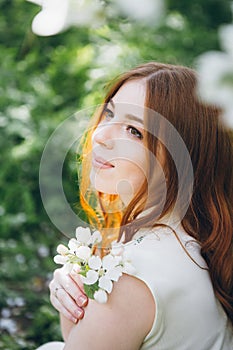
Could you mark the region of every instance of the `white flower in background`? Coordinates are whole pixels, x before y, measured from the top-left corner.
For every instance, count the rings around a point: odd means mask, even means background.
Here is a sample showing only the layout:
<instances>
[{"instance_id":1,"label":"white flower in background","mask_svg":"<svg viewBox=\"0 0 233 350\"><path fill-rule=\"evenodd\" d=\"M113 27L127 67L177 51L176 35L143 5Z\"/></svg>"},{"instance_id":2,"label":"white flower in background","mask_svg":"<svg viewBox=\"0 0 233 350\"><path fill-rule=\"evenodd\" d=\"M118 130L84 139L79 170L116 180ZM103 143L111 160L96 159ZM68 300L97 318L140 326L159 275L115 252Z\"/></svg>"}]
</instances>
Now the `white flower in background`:
<instances>
[{"instance_id":1,"label":"white flower in background","mask_svg":"<svg viewBox=\"0 0 233 350\"><path fill-rule=\"evenodd\" d=\"M72 238L68 243L68 248L62 244L58 245L57 250L59 254L54 257L55 263L62 264L67 272L75 271L79 274L84 285L84 289L88 297L96 300L101 303L105 303L107 300L107 293L111 293L113 286L113 281L117 282L122 275L123 272L130 274L136 273L131 263L130 257L124 250L124 246L120 243L114 243L110 252L101 259L98 255L94 255L99 244L103 240L99 231L91 232L89 228L78 227L76 230L76 239Z\"/></svg>"},{"instance_id":2,"label":"white flower in background","mask_svg":"<svg viewBox=\"0 0 233 350\"><path fill-rule=\"evenodd\" d=\"M126 0L115 0L116 5L119 7L120 11L131 18L132 18L136 20L149 22L154 25L156 25L156 24L164 14L165 10L165 7L164 0Z\"/></svg>"},{"instance_id":3,"label":"white flower in background","mask_svg":"<svg viewBox=\"0 0 233 350\"><path fill-rule=\"evenodd\" d=\"M96 28L104 24L106 19L111 12L116 18L120 12L133 19L146 22L153 25L157 24L164 13L164 0L115 0L113 3L105 4L100 0L26 0L42 7L41 11L36 15L32 23L32 29L35 34L42 36L46 36L55 35L67 29L72 26L80 27L85 26Z\"/></svg>"},{"instance_id":4,"label":"white flower in background","mask_svg":"<svg viewBox=\"0 0 233 350\"><path fill-rule=\"evenodd\" d=\"M223 109L223 121L227 127L233 128L233 25L226 25L219 28L219 35L222 47L225 52L215 51L206 52L198 58L197 67L199 74L198 93L201 99L209 103L212 103L217 105Z\"/></svg>"},{"instance_id":5,"label":"white flower in background","mask_svg":"<svg viewBox=\"0 0 233 350\"><path fill-rule=\"evenodd\" d=\"M80 245L77 241L77 240L73 238L69 240L68 245L69 250L73 253L75 252ZM57 250L58 252L58 249Z\"/></svg>"},{"instance_id":6,"label":"white flower in background","mask_svg":"<svg viewBox=\"0 0 233 350\"><path fill-rule=\"evenodd\" d=\"M41 6L42 10L37 14L33 21L32 25L32 29L35 34L42 36L48 36L57 34L67 29L72 26L83 26L96 27L103 24L103 7L100 0L26 0Z\"/></svg>"},{"instance_id":7,"label":"white flower in background","mask_svg":"<svg viewBox=\"0 0 233 350\"><path fill-rule=\"evenodd\" d=\"M222 48L224 50L228 53L233 57L233 24L228 24L230 25L225 25L220 27L219 32L219 36Z\"/></svg>"}]
</instances>

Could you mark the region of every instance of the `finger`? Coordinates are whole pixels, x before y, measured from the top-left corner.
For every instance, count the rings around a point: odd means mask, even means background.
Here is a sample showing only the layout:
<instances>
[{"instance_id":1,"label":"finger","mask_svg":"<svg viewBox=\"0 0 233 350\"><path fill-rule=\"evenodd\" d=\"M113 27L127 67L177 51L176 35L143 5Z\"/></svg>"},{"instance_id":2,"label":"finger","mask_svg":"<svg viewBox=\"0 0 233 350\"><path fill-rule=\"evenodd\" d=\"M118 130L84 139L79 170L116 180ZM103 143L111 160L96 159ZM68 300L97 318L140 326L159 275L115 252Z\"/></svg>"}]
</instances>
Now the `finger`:
<instances>
[{"instance_id":1,"label":"finger","mask_svg":"<svg viewBox=\"0 0 233 350\"><path fill-rule=\"evenodd\" d=\"M61 313L62 315L73 323L76 324L78 322L78 318L71 314L60 302L55 296L51 295L50 300L55 309Z\"/></svg>"},{"instance_id":2,"label":"finger","mask_svg":"<svg viewBox=\"0 0 233 350\"><path fill-rule=\"evenodd\" d=\"M79 287L80 290L84 293L85 293L84 290L83 283L80 277L80 276L77 271L73 270L72 270L69 275L72 279Z\"/></svg>"},{"instance_id":3,"label":"finger","mask_svg":"<svg viewBox=\"0 0 233 350\"><path fill-rule=\"evenodd\" d=\"M67 291L67 289L69 294L79 307L83 307L87 305L88 299L87 297L79 287L73 280L71 277L67 284L63 286L66 291Z\"/></svg>"},{"instance_id":4,"label":"finger","mask_svg":"<svg viewBox=\"0 0 233 350\"><path fill-rule=\"evenodd\" d=\"M87 305L88 301L88 299L84 292L83 285L81 281L80 277L77 272L74 273L74 277L73 277L69 274L65 273L63 268L60 268L55 270L53 275L53 279L50 283L49 288L50 286L50 293L54 293L55 289L59 286L63 288L70 297L73 298L79 307L83 307ZM66 299L64 296L64 300L60 300L60 301L66 308L69 307L66 303Z\"/></svg>"},{"instance_id":5,"label":"finger","mask_svg":"<svg viewBox=\"0 0 233 350\"><path fill-rule=\"evenodd\" d=\"M88 299L86 295L84 290L82 281L81 281L80 277L77 273L77 272L72 271L69 276L70 276L70 294L81 308L87 305L88 301Z\"/></svg>"},{"instance_id":6,"label":"finger","mask_svg":"<svg viewBox=\"0 0 233 350\"><path fill-rule=\"evenodd\" d=\"M84 313L83 309L79 307L71 297L66 292L62 287L59 287L56 292L56 295L55 293L51 293L50 295L50 299L52 304L55 308L57 310L61 313L67 318L71 320L72 322L77 323L77 319L78 320L84 317Z\"/></svg>"},{"instance_id":7,"label":"finger","mask_svg":"<svg viewBox=\"0 0 233 350\"><path fill-rule=\"evenodd\" d=\"M81 290L84 295L85 293L83 283L81 279L79 274L74 270L72 270L69 275L72 279L78 286L80 290Z\"/></svg>"},{"instance_id":8,"label":"finger","mask_svg":"<svg viewBox=\"0 0 233 350\"><path fill-rule=\"evenodd\" d=\"M55 280L52 280L49 285L50 291L50 299L52 304L59 312L63 312L61 308L58 309L57 306L60 305L64 308L76 319L80 319L83 317L84 313L83 309L77 305L77 304L73 298L69 293L70 285L69 283L64 290L64 286L57 284ZM68 279L73 285L74 283L69 277ZM59 303L58 305L57 301L58 299ZM77 285L76 288L77 290Z\"/></svg>"},{"instance_id":9,"label":"finger","mask_svg":"<svg viewBox=\"0 0 233 350\"><path fill-rule=\"evenodd\" d=\"M52 281L50 283L50 291L53 292L58 285L59 285L64 288L64 289L77 303L80 307L85 306L87 303L87 298L84 293L82 289L80 289L79 284L74 281L69 274L65 273L62 269L58 269L54 271L54 277ZM81 281L80 279L80 283L81 285Z\"/></svg>"}]
</instances>

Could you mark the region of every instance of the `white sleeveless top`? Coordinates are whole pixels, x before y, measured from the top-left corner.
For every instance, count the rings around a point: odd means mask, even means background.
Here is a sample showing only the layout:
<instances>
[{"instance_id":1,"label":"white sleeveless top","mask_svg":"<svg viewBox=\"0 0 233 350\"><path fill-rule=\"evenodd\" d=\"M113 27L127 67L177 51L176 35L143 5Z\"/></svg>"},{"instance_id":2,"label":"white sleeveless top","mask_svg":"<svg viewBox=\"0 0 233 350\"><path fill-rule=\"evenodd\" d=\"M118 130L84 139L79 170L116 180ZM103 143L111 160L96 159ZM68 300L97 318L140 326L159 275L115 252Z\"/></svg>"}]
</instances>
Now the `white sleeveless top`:
<instances>
[{"instance_id":1,"label":"white sleeveless top","mask_svg":"<svg viewBox=\"0 0 233 350\"><path fill-rule=\"evenodd\" d=\"M133 240L125 244L125 250L129 253L132 263L136 269L135 276L142 280L149 288L154 298L156 306L156 316L151 330L144 340L141 349L144 350L150 349L159 350L229 350L233 349L233 331L223 309L215 296L209 275L208 270L200 268L190 258L180 244L171 229L167 228L157 228L149 232L140 230L135 236ZM206 267L206 264L200 253L200 246L180 228L176 232L186 249L195 261L202 267Z\"/></svg>"}]
</instances>

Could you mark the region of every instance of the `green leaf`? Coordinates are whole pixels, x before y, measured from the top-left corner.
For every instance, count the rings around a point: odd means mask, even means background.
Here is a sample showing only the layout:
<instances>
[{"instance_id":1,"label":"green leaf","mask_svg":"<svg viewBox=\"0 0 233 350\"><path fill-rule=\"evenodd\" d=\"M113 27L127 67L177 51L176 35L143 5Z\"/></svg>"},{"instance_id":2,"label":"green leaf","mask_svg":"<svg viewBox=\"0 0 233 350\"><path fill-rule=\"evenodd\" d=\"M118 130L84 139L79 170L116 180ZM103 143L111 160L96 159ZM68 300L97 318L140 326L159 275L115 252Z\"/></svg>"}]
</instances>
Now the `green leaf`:
<instances>
[{"instance_id":1,"label":"green leaf","mask_svg":"<svg viewBox=\"0 0 233 350\"><path fill-rule=\"evenodd\" d=\"M87 271L83 270L80 270L78 273L78 274L83 276L86 277Z\"/></svg>"},{"instance_id":2,"label":"green leaf","mask_svg":"<svg viewBox=\"0 0 233 350\"><path fill-rule=\"evenodd\" d=\"M89 297L87 298L94 299L94 293L99 290L98 281L97 282L91 285L88 285L84 284L84 290L86 294Z\"/></svg>"}]
</instances>

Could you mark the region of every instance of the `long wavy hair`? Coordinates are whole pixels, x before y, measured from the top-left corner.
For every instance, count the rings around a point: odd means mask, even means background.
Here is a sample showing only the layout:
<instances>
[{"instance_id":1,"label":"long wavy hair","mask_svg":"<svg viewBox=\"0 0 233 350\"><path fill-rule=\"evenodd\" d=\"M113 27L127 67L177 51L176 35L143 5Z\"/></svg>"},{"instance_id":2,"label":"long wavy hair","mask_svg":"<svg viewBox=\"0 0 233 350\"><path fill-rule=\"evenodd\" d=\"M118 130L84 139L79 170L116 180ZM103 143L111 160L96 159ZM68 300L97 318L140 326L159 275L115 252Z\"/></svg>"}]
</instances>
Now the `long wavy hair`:
<instances>
[{"instance_id":1,"label":"long wavy hair","mask_svg":"<svg viewBox=\"0 0 233 350\"><path fill-rule=\"evenodd\" d=\"M161 120L154 117L153 113L147 112L144 117L146 133L146 144L151 154L157 156L161 147L161 143L158 136L159 132L166 141L166 147L162 146L165 161L163 167L165 177L167 193L161 210L159 192L148 190L148 184L153 179L154 169L149 166L147 178L130 203L127 208L123 208L120 199L117 195L108 195L91 190L89 180L91 143L92 134L102 117L104 107L100 109L93 119L83 146L83 158L80 191L80 201L89 218L91 224L104 232L104 241L106 245L114 239L120 239L124 233L125 242L131 240L137 230L141 227L151 228L158 225L158 220L164 217L174 208L178 194L178 188L183 188L181 202L189 205L182 218L181 223L186 232L200 242L202 255L207 263L212 282L216 295L233 324L233 151L232 136L222 123L219 109L202 103L196 96L196 73L191 69L186 67L150 62L137 67L122 75L113 83L105 99L103 107L109 102L123 85L130 81L143 80L146 84L146 97L145 106L150 111L158 113L164 117L166 121L172 124L185 143L192 162L193 177L188 176L186 160L181 155L178 161L182 169L183 176L178 177L176 166L177 166L168 150L171 137L170 130ZM139 215L149 206L152 210L146 211L144 215ZM151 192L155 194L150 201L148 199Z\"/></svg>"}]
</instances>

